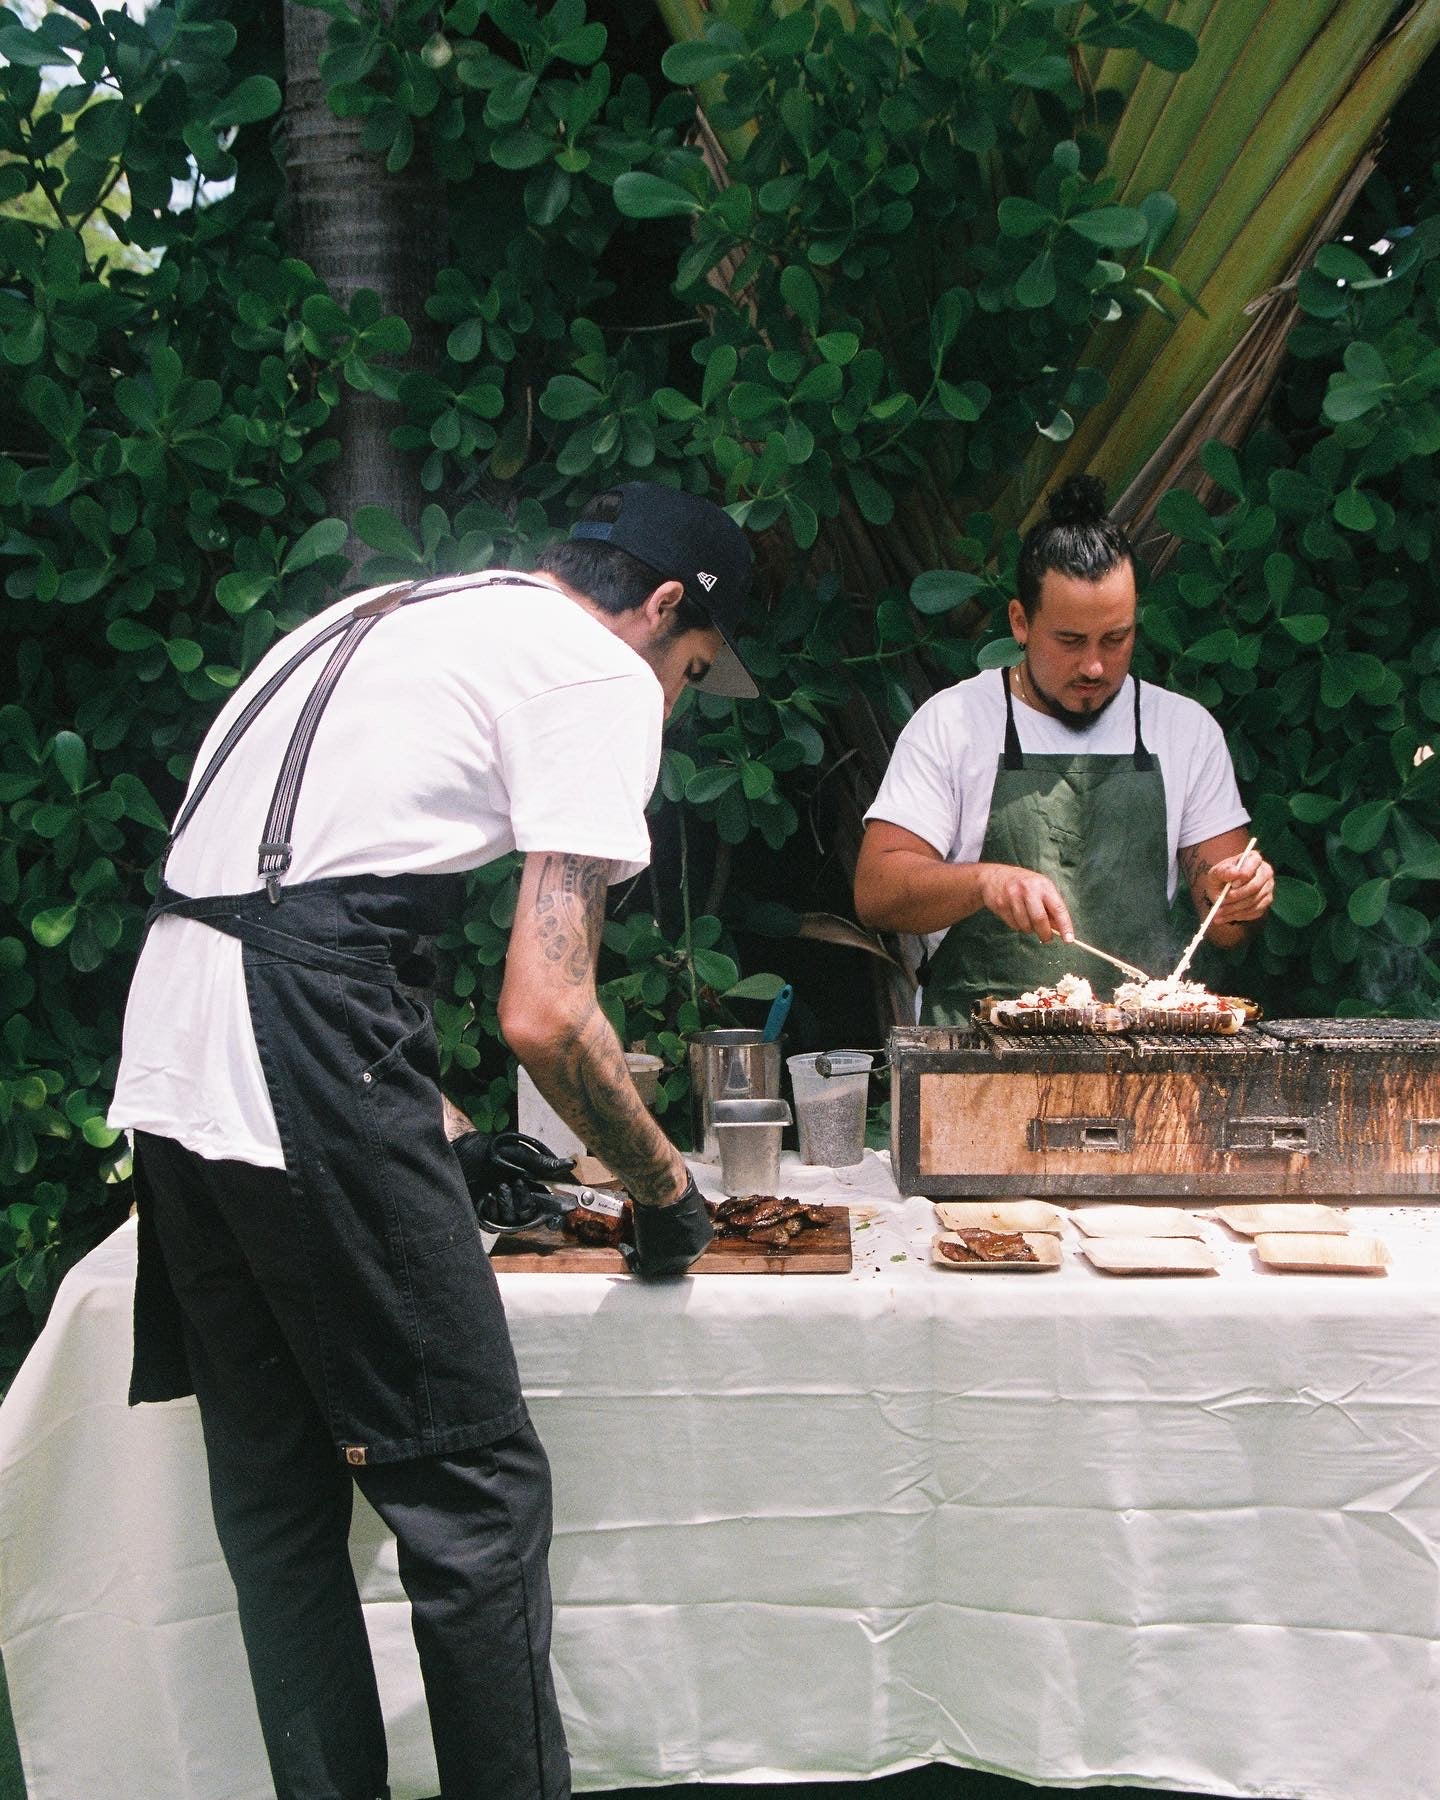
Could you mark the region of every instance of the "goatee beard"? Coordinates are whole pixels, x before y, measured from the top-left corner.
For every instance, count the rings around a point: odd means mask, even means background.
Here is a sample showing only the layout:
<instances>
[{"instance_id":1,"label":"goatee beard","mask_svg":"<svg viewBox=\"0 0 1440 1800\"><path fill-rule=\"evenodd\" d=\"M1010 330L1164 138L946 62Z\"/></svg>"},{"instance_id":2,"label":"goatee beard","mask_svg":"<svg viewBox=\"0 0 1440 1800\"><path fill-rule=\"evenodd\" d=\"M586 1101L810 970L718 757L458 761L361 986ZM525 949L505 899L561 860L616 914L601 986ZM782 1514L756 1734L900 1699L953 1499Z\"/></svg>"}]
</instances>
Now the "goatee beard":
<instances>
[{"instance_id":1,"label":"goatee beard","mask_svg":"<svg viewBox=\"0 0 1440 1800\"><path fill-rule=\"evenodd\" d=\"M1084 711L1067 707L1039 687L1035 680L1027 658L1024 662L1023 673L1032 693L1043 702L1053 717L1068 728L1078 732L1086 730L1095 724L1119 694L1119 687L1092 710Z\"/></svg>"}]
</instances>

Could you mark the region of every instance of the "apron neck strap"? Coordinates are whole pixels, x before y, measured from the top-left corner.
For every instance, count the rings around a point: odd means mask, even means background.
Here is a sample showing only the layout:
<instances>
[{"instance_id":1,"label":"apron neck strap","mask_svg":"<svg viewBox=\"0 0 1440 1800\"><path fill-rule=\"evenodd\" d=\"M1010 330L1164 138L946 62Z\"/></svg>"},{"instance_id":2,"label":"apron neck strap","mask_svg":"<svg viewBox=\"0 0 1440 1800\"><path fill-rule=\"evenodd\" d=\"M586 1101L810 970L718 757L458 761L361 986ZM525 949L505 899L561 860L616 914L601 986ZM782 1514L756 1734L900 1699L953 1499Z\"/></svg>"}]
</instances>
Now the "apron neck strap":
<instances>
[{"instance_id":1,"label":"apron neck strap","mask_svg":"<svg viewBox=\"0 0 1440 1800\"><path fill-rule=\"evenodd\" d=\"M1005 706L1005 729L1002 767L1007 770L1023 770L1025 765L1015 721L1009 668L1002 668L999 672L1002 682ZM1155 759L1144 743L1141 726L1141 685L1139 679L1132 676L1134 695L1134 768L1140 772L1151 772L1155 766Z\"/></svg>"},{"instance_id":2,"label":"apron neck strap","mask_svg":"<svg viewBox=\"0 0 1440 1800\"><path fill-rule=\"evenodd\" d=\"M1005 729L1002 765L1006 770L1023 770L1024 762L1014 716L1010 674L1009 668L1002 668L998 672L1002 681L1005 707Z\"/></svg>"},{"instance_id":3,"label":"apron neck strap","mask_svg":"<svg viewBox=\"0 0 1440 1800\"><path fill-rule=\"evenodd\" d=\"M1132 675L1134 690L1134 766L1137 771L1148 772L1154 768L1155 764L1153 756L1144 743L1141 728L1141 684L1139 678Z\"/></svg>"}]
</instances>

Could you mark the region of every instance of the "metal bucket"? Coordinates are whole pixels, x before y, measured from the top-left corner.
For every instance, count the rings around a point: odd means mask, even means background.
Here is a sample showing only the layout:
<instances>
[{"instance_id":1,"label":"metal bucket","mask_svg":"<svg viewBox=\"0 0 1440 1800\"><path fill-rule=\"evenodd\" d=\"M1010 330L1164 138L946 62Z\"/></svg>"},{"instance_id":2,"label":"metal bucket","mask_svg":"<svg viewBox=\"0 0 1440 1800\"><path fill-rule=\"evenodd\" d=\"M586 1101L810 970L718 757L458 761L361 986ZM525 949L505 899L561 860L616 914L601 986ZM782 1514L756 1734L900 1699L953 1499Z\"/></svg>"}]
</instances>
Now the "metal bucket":
<instances>
[{"instance_id":1,"label":"metal bucket","mask_svg":"<svg viewBox=\"0 0 1440 1800\"><path fill-rule=\"evenodd\" d=\"M791 1120L790 1106L782 1100L748 1100L717 1100L713 1113L713 1126L718 1143L721 1166L721 1185L726 1195L774 1194L778 1189L782 1133Z\"/></svg>"},{"instance_id":2,"label":"metal bucket","mask_svg":"<svg viewBox=\"0 0 1440 1800\"><path fill-rule=\"evenodd\" d=\"M714 1161L720 1153L714 1131L713 1108L718 1100L780 1099L781 1040L765 1042L759 1029L718 1029L695 1034L689 1041L689 1059L693 1155L703 1160Z\"/></svg>"}]
</instances>

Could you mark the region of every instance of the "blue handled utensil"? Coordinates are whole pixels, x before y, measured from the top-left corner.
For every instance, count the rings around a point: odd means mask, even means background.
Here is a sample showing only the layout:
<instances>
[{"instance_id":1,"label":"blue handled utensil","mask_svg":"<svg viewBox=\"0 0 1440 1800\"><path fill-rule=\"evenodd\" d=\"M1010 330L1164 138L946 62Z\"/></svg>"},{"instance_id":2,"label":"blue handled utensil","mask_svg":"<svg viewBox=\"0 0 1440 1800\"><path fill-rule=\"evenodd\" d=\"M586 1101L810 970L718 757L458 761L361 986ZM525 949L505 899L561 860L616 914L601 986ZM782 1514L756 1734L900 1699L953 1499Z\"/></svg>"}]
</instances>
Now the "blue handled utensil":
<instances>
[{"instance_id":1,"label":"blue handled utensil","mask_svg":"<svg viewBox=\"0 0 1440 1800\"><path fill-rule=\"evenodd\" d=\"M793 999L793 987L787 983L780 989L771 1005L762 1033L762 1041L768 1043L778 1039L791 1007Z\"/></svg>"}]
</instances>

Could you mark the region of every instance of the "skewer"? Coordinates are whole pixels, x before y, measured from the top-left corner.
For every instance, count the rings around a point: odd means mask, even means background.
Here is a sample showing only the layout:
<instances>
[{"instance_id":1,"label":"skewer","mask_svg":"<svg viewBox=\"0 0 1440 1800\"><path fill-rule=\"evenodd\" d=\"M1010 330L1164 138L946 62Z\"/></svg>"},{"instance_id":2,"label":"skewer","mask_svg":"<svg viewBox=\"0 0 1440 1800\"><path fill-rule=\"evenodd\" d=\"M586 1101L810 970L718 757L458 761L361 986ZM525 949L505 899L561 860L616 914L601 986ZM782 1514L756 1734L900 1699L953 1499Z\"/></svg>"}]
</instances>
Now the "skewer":
<instances>
[{"instance_id":1,"label":"skewer","mask_svg":"<svg viewBox=\"0 0 1440 1800\"><path fill-rule=\"evenodd\" d=\"M1233 880L1224 885L1202 921L1198 930L1188 945L1178 965L1169 979L1169 985L1179 981L1188 967L1197 949L1205 937L1210 925L1227 896L1233 884ZM1255 848L1258 840L1253 835L1241 853L1241 860Z\"/></svg>"},{"instance_id":2,"label":"skewer","mask_svg":"<svg viewBox=\"0 0 1440 1800\"><path fill-rule=\"evenodd\" d=\"M1152 980L1146 972L1134 965L1077 938L1071 938L1070 943L1098 958L1105 961L1136 980L1145 981Z\"/></svg>"}]
</instances>

